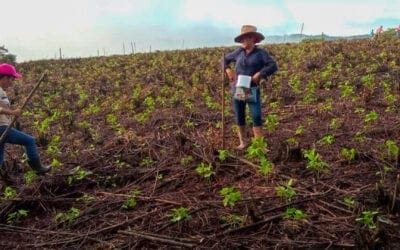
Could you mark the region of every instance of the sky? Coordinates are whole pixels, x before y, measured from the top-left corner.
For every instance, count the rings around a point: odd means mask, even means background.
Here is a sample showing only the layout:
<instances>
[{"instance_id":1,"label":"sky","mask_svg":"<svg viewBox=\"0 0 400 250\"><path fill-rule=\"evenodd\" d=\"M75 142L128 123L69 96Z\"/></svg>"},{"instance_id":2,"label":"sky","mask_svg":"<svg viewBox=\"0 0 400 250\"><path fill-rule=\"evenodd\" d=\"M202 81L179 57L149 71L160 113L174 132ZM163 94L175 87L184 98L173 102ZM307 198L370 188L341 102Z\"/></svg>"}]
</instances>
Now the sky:
<instances>
[{"instance_id":1,"label":"sky","mask_svg":"<svg viewBox=\"0 0 400 250\"><path fill-rule=\"evenodd\" d=\"M85 57L101 55L125 54L124 53L195 48L229 46L235 45L233 38L239 35L242 24L254 25L267 38L262 43L268 43L268 36L277 35L288 35L300 32L303 24L303 34L314 35L323 33L327 35L340 36L368 34L380 25L385 29L397 27L400 23L400 0L221 0L0 0L0 46L4 45L11 54L17 55L17 62L33 60L59 58L60 49L64 58Z\"/></svg>"}]
</instances>

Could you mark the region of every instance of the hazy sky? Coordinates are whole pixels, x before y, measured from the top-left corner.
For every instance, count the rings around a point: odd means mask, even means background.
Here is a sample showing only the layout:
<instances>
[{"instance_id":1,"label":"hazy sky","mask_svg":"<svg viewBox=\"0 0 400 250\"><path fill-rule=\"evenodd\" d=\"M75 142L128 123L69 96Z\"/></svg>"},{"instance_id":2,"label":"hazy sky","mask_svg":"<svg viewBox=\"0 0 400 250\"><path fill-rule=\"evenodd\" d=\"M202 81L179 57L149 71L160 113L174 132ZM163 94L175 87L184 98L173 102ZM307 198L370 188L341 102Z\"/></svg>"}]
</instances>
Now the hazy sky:
<instances>
[{"instance_id":1,"label":"hazy sky","mask_svg":"<svg viewBox=\"0 0 400 250\"><path fill-rule=\"evenodd\" d=\"M123 43L127 54L132 51L131 44L136 46L136 52L155 50L222 46L234 45L233 38L238 35L242 24L253 24L265 35L268 43L268 36L300 33L302 23L304 23L304 34L351 35L368 33L382 24L385 29L400 26L400 0L337 0L331 1L319 0L152 0L0 0L0 45L5 45L9 52L17 56L17 62L58 57L60 47L65 57L83 57L100 55L123 54Z\"/></svg>"}]
</instances>

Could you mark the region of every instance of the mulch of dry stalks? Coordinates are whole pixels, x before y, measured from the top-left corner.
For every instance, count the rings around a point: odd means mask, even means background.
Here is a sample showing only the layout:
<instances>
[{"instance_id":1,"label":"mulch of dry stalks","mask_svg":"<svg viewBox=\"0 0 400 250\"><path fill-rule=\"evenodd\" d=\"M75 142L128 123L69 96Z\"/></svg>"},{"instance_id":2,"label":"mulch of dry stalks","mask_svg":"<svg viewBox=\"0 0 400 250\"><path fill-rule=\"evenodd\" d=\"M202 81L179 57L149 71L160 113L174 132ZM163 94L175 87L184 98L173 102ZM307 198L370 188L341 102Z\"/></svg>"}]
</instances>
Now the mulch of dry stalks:
<instances>
[{"instance_id":1,"label":"mulch of dry stalks","mask_svg":"<svg viewBox=\"0 0 400 250\"><path fill-rule=\"evenodd\" d=\"M235 151L236 137L230 132L225 133L227 148L232 154L224 161L219 160L217 151L221 148L221 134L209 132L208 128L220 120L220 114L200 111L190 118L198 124L194 130L183 126L188 115L177 110L169 112L164 110L156 112L138 135L115 137L104 131L104 143L95 146L101 150L92 151L85 149L80 150L79 162L65 159L63 168L57 169L30 185L23 185L24 166L15 160L9 161L6 167L19 194L16 198L0 202L0 246L4 248L26 249L45 248L129 249L134 248L208 248L221 249L244 248L262 249L269 248L400 248L400 230L399 170L397 160L383 158L376 145L382 144L389 138L400 138L398 128L400 124L399 117L395 115L382 116L365 134L363 144L352 140L363 125L363 117L347 111L354 108L351 102L334 102L332 110L317 109L317 105L297 105L289 88L282 88L281 97L290 100L286 105L273 112L279 114L279 127L274 131L264 132L269 150L267 156L274 164L273 172L267 177L258 172L258 161L246 159L246 152ZM307 160L303 158L302 151L313 147L317 148L322 157L329 165L329 170L318 177L307 167ZM232 207L223 205L220 190L231 185L241 192L242 198ZM373 230L355 221L365 210L378 211L382 220L375 220L377 229ZM291 201L286 201L276 195L276 187L291 179L297 194ZM335 142L331 145L322 144L319 140L328 133L329 124L333 117L340 117L340 127L334 132ZM21 224L11 225L6 223L7 215L19 209L29 210L29 215ZM307 219L297 220L284 219L285 210L290 207L303 210L307 215ZM209 179L202 178L194 169L201 163L212 164L215 175ZM69 170L78 166L92 173L81 180L76 178L68 184ZM187 207L189 217L177 223L171 221L172 208ZM357 157L350 162L342 159L338 154L343 147L357 149ZM288 144L286 140L293 135L298 125L309 124L305 132L297 136L299 144L295 146ZM70 220L66 219L55 220L55 216L62 211L67 214L71 208L79 209L79 216ZM367 101L364 108L382 113L385 108L380 102ZM383 177L376 175L388 164L394 168L384 176L382 184L376 185ZM122 208L126 201L134 198L138 204L131 209ZM354 206L347 206L344 201L344 197L352 197L355 202ZM330 96L335 100L340 100L338 91L331 91ZM116 167L116 159L127 164ZM146 165L144 159L152 159L153 163ZM182 163L188 156L192 156L192 160ZM234 124L232 116L226 124ZM134 190L141 190L140 194L134 194ZM160 129L161 124L170 129ZM65 147L64 151L75 150ZM265 108L265 114L271 111ZM252 133L249 127L248 136Z\"/></svg>"}]
</instances>

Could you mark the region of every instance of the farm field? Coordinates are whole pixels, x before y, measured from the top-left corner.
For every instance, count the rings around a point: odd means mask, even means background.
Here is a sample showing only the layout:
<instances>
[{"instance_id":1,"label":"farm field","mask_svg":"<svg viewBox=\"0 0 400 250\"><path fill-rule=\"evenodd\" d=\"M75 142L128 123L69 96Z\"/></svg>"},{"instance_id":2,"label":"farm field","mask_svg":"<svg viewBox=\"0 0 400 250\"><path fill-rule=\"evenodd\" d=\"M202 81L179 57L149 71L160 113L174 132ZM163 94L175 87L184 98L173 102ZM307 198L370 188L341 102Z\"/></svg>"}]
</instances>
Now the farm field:
<instances>
[{"instance_id":1,"label":"farm field","mask_svg":"<svg viewBox=\"0 0 400 250\"><path fill-rule=\"evenodd\" d=\"M142 248L206 248L221 249L244 248L262 249L275 248L320 248L335 249L400 248L400 175L399 167L400 125L399 107L400 81L400 39L384 38L375 40L305 41L298 44L279 44L266 46L279 68L277 73L262 84L265 141L250 142L252 128L248 128L249 147L243 151L235 150L237 141L231 104L229 83L225 83L224 94L225 139L226 147L222 148L222 89L221 56L234 48L210 48L176 51L160 51L133 55L57 60L32 61L16 66L24 76L23 81L16 81L15 91L9 93L15 107L28 93L42 73L47 69L48 75L19 121L20 128L35 136L44 162L54 164L53 172L45 176L35 176L23 161L21 148L8 145L5 168L11 177L11 182L1 182L0 224L0 247L5 248L30 249L37 248L119 249Z\"/></svg>"}]
</instances>

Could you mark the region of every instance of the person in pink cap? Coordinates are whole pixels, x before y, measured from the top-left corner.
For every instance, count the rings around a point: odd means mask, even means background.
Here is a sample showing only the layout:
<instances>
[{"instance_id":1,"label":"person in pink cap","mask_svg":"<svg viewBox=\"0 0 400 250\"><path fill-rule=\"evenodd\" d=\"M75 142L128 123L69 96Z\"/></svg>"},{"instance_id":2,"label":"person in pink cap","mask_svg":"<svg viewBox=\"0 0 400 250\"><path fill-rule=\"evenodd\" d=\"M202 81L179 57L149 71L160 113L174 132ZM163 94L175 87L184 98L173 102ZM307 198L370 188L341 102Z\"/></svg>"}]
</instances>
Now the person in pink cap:
<instances>
[{"instance_id":1,"label":"person in pink cap","mask_svg":"<svg viewBox=\"0 0 400 250\"><path fill-rule=\"evenodd\" d=\"M378 37L382 34L383 30L383 26L381 24L376 31L376 34L374 34Z\"/></svg>"},{"instance_id":2,"label":"person in pink cap","mask_svg":"<svg viewBox=\"0 0 400 250\"><path fill-rule=\"evenodd\" d=\"M398 37L400 37L400 24L399 26L395 28L397 38Z\"/></svg>"},{"instance_id":3,"label":"person in pink cap","mask_svg":"<svg viewBox=\"0 0 400 250\"><path fill-rule=\"evenodd\" d=\"M11 122L10 116L22 116L22 110L17 108L18 109L12 109L10 106L10 102L5 91L12 86L15 79L22 78L22 75L16 71L15 67L9 64L3 63L5 64L0 64L0 135L2 135ZM0 146L0 168L1 170L3 165L4 159L4 155L5 143L24 145L28 159L29 166L39 174L44 174L51 170L51 166L43 167L40 161L40 158L37 150L35 138L16 129L11 128L5 138L4 142Z\"/></svg>"}]
</instances>

